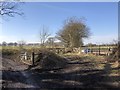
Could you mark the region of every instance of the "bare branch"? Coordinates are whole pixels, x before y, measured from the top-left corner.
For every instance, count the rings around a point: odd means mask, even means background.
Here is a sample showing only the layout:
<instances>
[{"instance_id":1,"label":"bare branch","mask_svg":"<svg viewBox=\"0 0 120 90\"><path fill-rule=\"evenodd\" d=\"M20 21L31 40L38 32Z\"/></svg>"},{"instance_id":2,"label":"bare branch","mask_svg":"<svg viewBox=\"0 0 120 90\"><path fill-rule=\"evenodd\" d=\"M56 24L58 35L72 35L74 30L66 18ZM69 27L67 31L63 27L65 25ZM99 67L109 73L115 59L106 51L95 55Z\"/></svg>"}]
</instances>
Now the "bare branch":
<instances>
[{"instance_id":1,"label":"bare branch","mask_svg":"<svg viewBox=\"0 0 120 90\"><path fill-rule=\"evenodd\" d=\"M22 13L21 10L17 7L19 7L19 2L0 2L0 14L1 16L5 16L6 15L10 17L14 17L16 15L23 15L23 11Z\"/></svg>"},{"instance_id":2,"label":"bare branch","mask_svg":"<svg viewBox=\"0 0 120 90\"><path fill-rule=\"evenodd\" d=\"M45 43L50 35L47 28L43 26L43 27L40 31L40 42L42 46L43 44L43 47Z\"/></svg>"}]
</instances>

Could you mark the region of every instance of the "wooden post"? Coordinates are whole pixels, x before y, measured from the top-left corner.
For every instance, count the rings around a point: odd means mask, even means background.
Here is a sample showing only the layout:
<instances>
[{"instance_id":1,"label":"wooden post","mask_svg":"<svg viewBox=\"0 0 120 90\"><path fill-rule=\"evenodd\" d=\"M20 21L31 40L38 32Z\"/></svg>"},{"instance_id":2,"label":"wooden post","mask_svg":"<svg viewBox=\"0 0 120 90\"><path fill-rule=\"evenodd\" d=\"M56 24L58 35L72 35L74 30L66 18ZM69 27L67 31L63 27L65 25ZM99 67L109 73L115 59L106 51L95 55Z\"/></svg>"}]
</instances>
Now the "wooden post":
<instances>
[{"instance_id":1,"label":"wooden post","mask_svg":"<svg viewBox=\"0 0 120 90\"><path fill-rule=\"evenodd\" d=\"M27 53L26 51L24 55L25 59L26 61L27 59Z\"/></svg>"},{"instance_id":2,"label":"wooden post","mask_svg":"<svg viewBox=\"0 0 120 90\"><path fill-rule=\"evenodd\" d=\"M63 50L63 51L65 55L65 47Z\"/></svg>"},{"instance_id":3,"label":"wooden post","mask_svg":"<svg viewBox=\"0 0 120 90\"><path fill-rule=\"evenodd\" d=\"M58 55L59 53L59 48L58 50Z\"/></svg>"},{"instance_id":4,"label":"wooden post","mask_svg":"<svg viewBox=\"0 0 120 90\"><path fill-rule=\"evenodd\" d=\"M32 66L34 66L34 52L32 52L31 58L32 62Z\"/></svg>"},{"instance_id":5,"label":"wooden post","mask_svg":"<svg viewBox=\"0 0 120 90\"><path fill-rule=\"evenodd\" d=\"M110 53L110 47L108 47L107 54L108 57Z\"/></svg>"},{"instance_id":6,"label":"wooden post","mask_svg":"<svg viewBox=\"0 0 120 90\"><path fill-rule=\"evenodd\" d=\"M99 53L98 53L100 56L100 44L99 47Z\"/></svg>"},{"instance_id":7,"label":"wooden post","mask_svg":"<svg viewBox=\"0 0 120 90\"><path fill-rule=\"evenodd\" d=\"M92 53L92 45L90 45L90 53Z\"/></svg>"}]
</instances>

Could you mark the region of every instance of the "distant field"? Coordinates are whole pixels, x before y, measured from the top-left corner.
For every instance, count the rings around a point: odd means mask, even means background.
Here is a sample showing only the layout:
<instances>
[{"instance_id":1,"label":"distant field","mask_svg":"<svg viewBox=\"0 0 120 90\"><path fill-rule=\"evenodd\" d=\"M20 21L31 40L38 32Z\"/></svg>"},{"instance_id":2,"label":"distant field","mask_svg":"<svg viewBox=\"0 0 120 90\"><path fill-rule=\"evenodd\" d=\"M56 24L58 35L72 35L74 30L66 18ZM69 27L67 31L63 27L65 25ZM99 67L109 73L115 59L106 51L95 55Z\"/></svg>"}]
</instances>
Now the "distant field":
<instances>
[{"instance_id":1,"label":"distant field","mask_svg":"<svg viewBox=\"0 0 120 90\"><path fill-rule=\"evenodd\" d=\"M17 50L21 48L18 46L0 46L0 49L13 49ZM31 46L23 46L24 49L30 49L37 48L41 48L38 46L33 47Z\"/></svg>"},{"instance_id":2,"label":"distant field","mask_svg":"<svg viewBox=\"0 0 120 90\"><path fill-rule=\"evenodd\" d=\"M91 49L98 48L100 47L101 48L114 48L118 46L92 46L90 47L90 46L86 48L93 48ZM87 47L82 47L85 48Z\"/></svg>"},{"instance_id":3,"label":"distant field","mask_svg":"<svg viewBox=\"0 0 120 90\"><path fill-rule=\"evenodd\" d=\"M98 46L93 46L89 47L91 46L85 47L80 47L84 49L85 48L91 48L92 49L101 47L99 48L114 48L118 46L100 46L96 45ZM17 46L0 46L0 49L19 49L21 47ZM23 48L27 49L36 48L42 48L39 46L23 46ZM64 48L62 47L57 47L60 48ZM49 47L48 46L48 48L49 48Z\"/></svg>"}]
</instances>

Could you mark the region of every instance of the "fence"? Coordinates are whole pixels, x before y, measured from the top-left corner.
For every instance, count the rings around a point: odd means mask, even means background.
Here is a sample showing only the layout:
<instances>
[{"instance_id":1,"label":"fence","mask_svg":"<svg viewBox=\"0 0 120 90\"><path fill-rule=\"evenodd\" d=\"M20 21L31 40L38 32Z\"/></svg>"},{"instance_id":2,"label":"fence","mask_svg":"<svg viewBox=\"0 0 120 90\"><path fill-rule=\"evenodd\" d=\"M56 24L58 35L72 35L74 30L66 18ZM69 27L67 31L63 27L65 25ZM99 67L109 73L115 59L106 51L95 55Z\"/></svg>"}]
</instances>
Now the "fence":
<instances>
[{"instance_id":1,"label":"fence","mask_svg":"<svg viewBox=\"0 0 120 90\"><path fill-rule=\"evenodd\" d=\"M34 65L34 53L33 51L31 55L30 55L26 52L22 52L20 55L20 60L24 63L30 65Z\"/></svg>"},{"instance_id":2,"label":"fence","mask_svg":"<svg viewBox=\"0 0 120 90\"><path fill-rule=\"evenodd\" d=\"M41 55L40 54L40 53L38 54L33 52L30 54L29 54L26 52L22 52L20 55L20 59L23 63L34 66L35 64L35 56ZM42 54L43 53L41 53L41 54Z\"/></svg>"},{"instance_id":3,"label":"fence","mask_svg":"<svg viewBox=\"0 0 120 90\"><path fill-rule=\"evenodd\" d=\"M30 54L28 54L28 53L24 51L25 52L21 52L20 57L20 61L21 61L26 64L30 65L34 65L35 63L35 56L40 55L38 54L34 52L33 52ZM65 48L55 48L51 49L53 48L48 48L48 50L58 54L63 53L65 53Z\"/></svg>"},{"instance_id":4,"label":"fence","mask_svg":"<svg viewBox=\"0 0 120 90\"><path fill-rule=\"evenodd\" d=\"M86 54L89 54L90 53L95 55L106 55L108 56L113 53L116 47L100 47L99 45L98 47L84 47L84 48L82 48L82 50L81 50L82 52L81 53L86 53ZM83 50L83 51L82 50Z\"/></svg>"},{"instance_id":5,"label":"fence","mask_svg":"<svg viewBox=\"0 0 120 90\"><path fill-rule=\"evenodd\" d=\"M114 49L112 48L99 48L101 47L97 48L89 48L86 47L82 48L75 48L71 49L61 48L48 48L48 50L58 54L62 53L65 54L63 53L74 52L88 54L90 53L96 55L108 55L108 56L112 53ZM26 52L22 52L20 55L20 60L24 63L28 64L29 65L34 65L35 63L35 56L39 55L37 53L36 55L33 51L31 54L29 54ZM84 52L82 52L82 50L87 50Z\"/></svg>"}]
</instances>

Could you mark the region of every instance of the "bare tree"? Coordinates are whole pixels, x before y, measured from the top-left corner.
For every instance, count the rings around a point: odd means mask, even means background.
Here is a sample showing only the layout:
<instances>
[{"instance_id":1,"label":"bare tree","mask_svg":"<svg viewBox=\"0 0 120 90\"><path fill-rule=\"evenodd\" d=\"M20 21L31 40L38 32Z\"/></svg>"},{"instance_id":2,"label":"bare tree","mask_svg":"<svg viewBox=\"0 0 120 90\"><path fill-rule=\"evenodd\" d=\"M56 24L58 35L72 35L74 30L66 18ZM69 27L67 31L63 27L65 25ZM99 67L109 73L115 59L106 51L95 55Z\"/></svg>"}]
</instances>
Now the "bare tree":
<instances>
[{"instance_id":1,"label":"bare tree","mask_svg":"<svg viewBox=\"0 0 120 90\"><path fill-rule=\"evenodd\" d=\"M7 46L7 44L4 40L2 43L2 46Z\"/></svg>"},{"instance_id":2,"label":"bare tree","mask_svg":"<svg viewBox=\"0 0 120 90\"><path fill-rule=\"evenodd\" d=\"M23 40L19 40L21 41L18 41L19 46L24 46L26 43L27 42Z\"/></svg>"},{"instance_id":3,"label":"bare tree","mask_svg":"<svg viewBox=\"0 0 120 90\"><path fill-rule=\"evenodd\" d=\"M40 31L40 35L39 33L40 37L40 42L43 47L45 44L45 43L50 35L49 31L48 33L48 28L44 26L43 27Z\"/></svg>"},{"instance_id":4,"label":"bare tree","mask_svg":"<svg viewBox=\"0 0 120 90\"><path fill-rule=\"evenodd\" d=\"M21 41L18 41L18 43L20 51L24 51L24 46L26 43L27 42L23 40L19 40Z\"/></svg>"},{"instance_id":5,"label":"bare tree","mask_svg":"<svg viewBox=\"0 0 120 90\"><path fill-rule=\"evenodd\" d=\"M14 17L16 15L23 15L23 11L22 13L19 7L20 3L21 3L23 2L18 2L19 0L15 2L8 1L10 2L6 1L1 1L0 4L0 16L5 16Z\"/></svg>"},{"instance_id":6,"label":"bare tree","mask_svg":"<svg viewBox=\"0 0 120 90\"><path fill-rule=\"evenodd\" d=\"M47 43L52 49L54 46L55 37L49 37L47 41Z\"/></svg>"}]
</instances>

